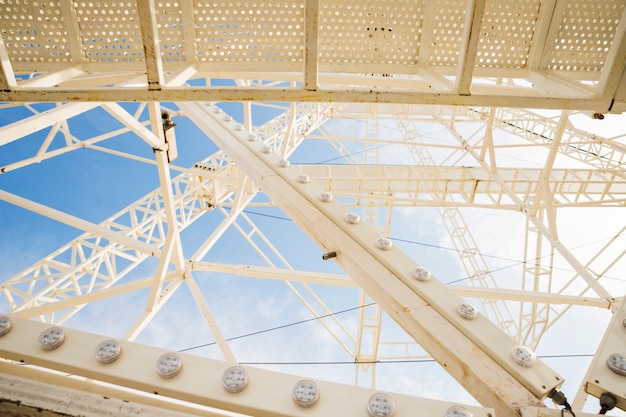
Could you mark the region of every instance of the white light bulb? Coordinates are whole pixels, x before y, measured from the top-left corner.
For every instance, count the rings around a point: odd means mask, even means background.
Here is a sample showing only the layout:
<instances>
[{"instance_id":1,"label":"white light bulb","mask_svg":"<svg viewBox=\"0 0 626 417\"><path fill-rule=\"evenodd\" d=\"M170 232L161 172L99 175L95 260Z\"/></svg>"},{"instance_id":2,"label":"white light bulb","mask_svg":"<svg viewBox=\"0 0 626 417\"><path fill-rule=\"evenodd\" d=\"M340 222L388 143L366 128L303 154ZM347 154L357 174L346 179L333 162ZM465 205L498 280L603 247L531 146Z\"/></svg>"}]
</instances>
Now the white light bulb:
<instances>
[{"instance_id":1,"label":"white light bulb","mask_svg":"<svg viewBox=\"0 0 626 417\"><path fill-rule=\"evenodd\" d=\"M253 134L249 134L247 137L247 141L251 142L255 142L257 139L255 135Z\"/></svg>"},{"instance_id":2,"label":"white light bulb","mask_svg":"<svg viewBox=\"0 0 626 417\"><path fill-rule=\"evenodd\" d=\"M95 357L100 363L107 364L111 363L118 359L121 354L122 349L119 341L113 339L109 339L102 342L98 345L95 351Z\"/></svg>"},{"instance_id":3,"label":"white light bulb","mask_svg":"<svg viewBox=\"0 0 626 417\"><path fill-rule=\"evenodd\" d=\"M449 407L445 414L445 417L473 417L473 415L469 410L464 407L456 405Z\"/></svg>"},{"instance_id":4,"label":"white light bulb","mask_svg":"<svg viewBox=\"0 0 626 417\"><path fill-rule=\"evenodd\" d=\"M278 165L281 167L287 167L291 164L290 163L288 159L281 159L280 161L279 159Z\"/></svg>"},{"instance_id":5,"label":"white light bulb","mask_svg":"<svg viewBox=\"0 0 626 417\"><path fill-rule=\"evenodd\" d=\"M217 106L213 108L213 113L218 114L222 112L222 110L218 107Z\"/></svg>"},{"instance_id":6,"label":"white light bulb","mask_svg":"<svg viewBox=\"0 0 626 417\"><path fill-rule=\"evenodd\" d=\"M44 350L48 351L53 350L57 348L62 345L65 339L65 335L63 329L55 326L47 329L42 332L39 336L38 340L40 347Z\"/></svg>"},{"instance_id":7,"label":"white light bulb","mask_svg":"<svg viewBox=\"0 0 626 417\"><path fill-rule=\"evenodd\" d=\"M12 322L9 316L3 315L1 316L0 317L0 336L3 336L9 332L12 328Z\"/></svg>"},{"instance_id":8,"label":"white light bulb","mask_svg":"<svg viewBox=\"0 0 626 417\"><path fill-rule=\"evenodd\" d=\"M307 183L310 181L310 177L309 176L304 174L301 174L297 176L296 180L300 183L306 184Z\"/></svg>"},{"instance_id":9,"label":"white light bulb","mask_svg":"<svg viewBox=\"0 0 626 417\"><path fill-rule=\"evenodd\" d=\"M316 383L312 381L308 380L302 380L296 383L292 391L292 397L294 401L299 407L306 408L312 407L318 401L320 396L319 389Z\"/></svg>"},{"instance_id":10,"label":"white light bulb","mask_svg":"<svg viewBox=\"0 0 626 417\"><path fill-rule=\"evenodd\" d=\"M536 354L529 348L523 345L515 345L511 353L513 360L518 364L524 367L529 367L533 365L536 360Z\"/></svg>"},{"instance_id":11,"label":"white light bulb","mask_svg":"<svg viewBox=\"0 0 626 417\"><path fill-rule=\"evenodd\" d=\"M350 212L345 214L345 221L350 224L356 224L360 222L360 216L356 213Z\"/></svg>"},{"instance_id":12,"label":"white light bulb","mask_svg":"<svg viewBox=\"0 0 626 417\"><path fill-rule=\"evenodd\" d=\"M370 396L367 403L367 408L368 414L372 417L392 417L395 413L395 403L389 395L382 393L375 393Z\"/></svg>"},{"instance_id":13,"label":"white light bulb","mask_svg":"<svg viewBox=\"0 0 626 417\"><path fill-rule=\"evenodd\" d=\"M237 131L243 131L243 126L240 124L236 124L235 128L233 128Z\"/></svg>"},{"instance_id":14,"label":"white light bulb","mask_svg":"<svg viewBox=\"0 0 626 417\"><path fill-rule=\"evenodd\" d=\"M431 274L429 270L423 267L419 266L418 266L412 270L412 277L419 281L424 282L430 280L431 276Z\"/></svg>"},{"instance_id":15,"label":"white light bulb","mask_svg":"<svg viewBox=\"0 0 626 417\"><path fill-rule=\"evenodd\" d=\"M228 392L233 393L237 393L243 391L247 387L248 383L248 375L246 370L240 366L232 366L225 370L222 376L222 382L224 389Z\"/></svg>"},{"instance_id":16,"label":"white light bulb","mask_svg":"<svg viewBox=\"0 0 626 417\"><path fill-rule=\"evenodd\" d=\"M261 152L267 154L271 153L272 152L272 148L270 146L266 145L265 145L261 148Z\"/></svg>"},{"instance_id":17,"label":"white light bulb","mask_svg":"<svg viewBox=\"0 0 626 417\"><path fill-rule=\"evenodd\" d=\"M321 192L319 196L320 201L325 202L329 202L333 200L333 195L329 192Z\"/></svg>"},{"instance_id":18,"label":"white light bulb","mask_svg":"<svg viewBox=\"0 0 626 417\"><path fill-rule=\"evenodd\" d=\"M233 120L231 116L229 115L224 115L222 119L224 120L222 121L229 122Z\"/></svg>"},{"instance_id":19,"label":"white light bulb","mask_svg":"<svg viewBox=\"0 0 626 417\"><path fill-rule=\"evenodd\" d=\"M457 306L457 314L463 318L465 319L472 320L478 316L478 312L476 308L471 304L466 302L463 302Z\"/></svg>"},{"instance_id":20,"label":"white light bulb","mask_svg":"<svg viewBox=\"0 0 626 417\"><path fill-rule=\"evenodd\" d=\"M164 354L159 357L156 364L157 372L161 377L166 378L171 378L177 375L182 369L182 358L177 353L173 352L168 353Z\"/></svg>"},{"instance_id":21,"label":"white light bulb","mask_svg":"<svg viewBox=\"0 0 626 417\"><path fill-rule=\"evenodd\" d=\"M612 353L607 360L607 365L611 371L620 375L626 376L626 356L616 353Z\"/></svg>"},{"instance_id":22,"label":"white light bulb","mask_svg":"<svg viewBox=\"0 0 626 417\"><path fill-rule=\"evenodd\" d=\"M387 250L391 249L393 245L392 241L388 238L384 237L378 237L376 241L376 247L383 250Z\"/></svg>"}]
</instances>

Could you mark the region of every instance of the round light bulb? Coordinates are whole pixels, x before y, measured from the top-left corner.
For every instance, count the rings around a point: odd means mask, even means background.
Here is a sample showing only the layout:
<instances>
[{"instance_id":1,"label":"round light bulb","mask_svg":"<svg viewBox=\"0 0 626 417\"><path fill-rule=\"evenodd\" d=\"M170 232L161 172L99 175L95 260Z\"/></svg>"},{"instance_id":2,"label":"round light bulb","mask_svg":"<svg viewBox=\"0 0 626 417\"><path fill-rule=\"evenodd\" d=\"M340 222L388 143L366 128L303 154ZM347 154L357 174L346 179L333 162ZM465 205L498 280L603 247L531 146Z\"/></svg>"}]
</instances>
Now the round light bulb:
<instances>
[{"instance_id":1,"label":"round light bulb","mask_svg":"<svg viewBox=\"0 0 626 417\"><path fill-rule=\"evenodd\" d=\"M393 244L391 240L389 238L385 237L378 237L376 241L376 247L383 250L388 250L392 248Z\"/></svg>"},{"instance_id":2,"label":"round light bulb","mask_svg":"<svg viewBox=\"0 0 626 417\"><path fill-rule=\"evenodd\" d=\"M424 282L430 280L431 276L431 274L429 270L421 266L418 266L412 270L412 277L419 281Z\"/></svg>"},{"instance_id":3,"label":"round light bulb","mask_svg":"<svg viewBox=\"0 0 626 417\"><path fill-rule=\"evenodd\" d=\"M103 364L108 364L113 362L118 359L121 354L122 349L119 341L113 339L109 339L102 342L97 346L95 352L95 356L98 361Z\"/></svg>"},{"instance_id":4,"label":"round light bulb","mask_svg":"<svg viewBox=\"0 0 626 417\"><path fill-rule=\"evenodd\" d=\"M389 395L382 393L375 393L370 396L367 403L367 408L368 414L372 417L392 417L395 413L395 404L393 400Z\"/></svg>"},{"instance_id":5,"label":"round light bulb","mask_svg":"<svg viewBox=\"0 0 626 417\"><path fill-rule=\"evenodd\" d=\"M333 200L333 195L329 192L321 192L319 196L320 201L325 202L329 202Z\"/></svg>"},{"instance_id":6,"label":"round light bulb","mask_svg":"<svg viewBox=\"0 0 626 417\"><path fill-rule=\"evenodd\" d=\"M213 108L213 113L218 114L222 113L222 110L218 107L217 106Z\"/></svg>"},{"instance_id":7,"label":"round light bulb","mask_svg":"<svg viewBox=\"0 0 626 417\"><path fill-rule=\"evenodd\" d=\"M173 352L169 352L160 356L157 361L156 366L157 372L161 377L166 378L171 378L179 374L182 369L182 358L177 353Z\"/></svg>"},{"instance_id":8,"label":"round light bulb","mask_svg":"<svg viewBox=\"0 0 626 417\"><path fill-rule=\"evenodd\" d=\"M347 223L352 224L356 224L360 222L360 217L357 213L349 212L350 213L346 213L344 218Z\"/></svg>"},{"instance_id":9,"label":"round light bulb","mask_svg":"<svg viewBox=\"0 0 626 417\"><path fill-rule=\"evenodd\" d=\"M41 348L46 351L54 350L55 349L62 345L65 339L65 335L63 329L59 327L55 326L47 329L42 332L39 336L38 341Z\"/></svg>"},{"instance_id":10,"label":"round light bulb","mask_svg":"<svg viewBox=\"0 0 626 417\"><path fill-rule=\"evenodd\" d=\"M445 417L473 417L473 415L469 410L464 407L457 405L455 405L448 408L445 414Z\"/></svg>"},{"instance_id":11,"label":"round light bulb","mask_svg":"<svg viewBox=\"0 0 626 417\"><path fill-rule=\"evenodd\" d=\"M291 164L290 163L288 159L281 159L280 161L279 159L278 165L281 167L287 167Z\"/></svg>"},{"instance_id":12,"label":"round light bulb","mask_svg":"<svg viewBox=\"0 0 626 417\"><path fill-rule=\"evenodd\" d=\"M224 115L222 119L224 120L222 121L229 122L233 120L231 116L229 115Z\"/></svg>"},{"instance_id":13,"label":"round light bulb","mask_svg":"<svg viewBox=\"0 0 626 417\"><path fill-rule=\"evenodd\" d=\"M247 141L251 142L255 142L257 139L255 135L253 134L249 134L247 137Z\"/></svg>"},{"instance_id":14,"label":"round light bulb","mask_svg":"<svg viewBox=\"0 0 626 417\"><path fill-rule=\"evenodd\" d=\"M307 183L310 181L310 177L309 176L304 174L301 174L297 176L296 180L300 183L306 184Z\"/></svg>"},{"instance_id":15,"label":"round light bulb","mask_svg":"<svg viewBox=\"0 0 626 417\"><path fill-rule=\"evenodd\" d=\"M292 392L292 397L294 401L299 407L306 408L312 407L318 401L320 396L319 389L316 383L312 381L308 380L301 380L294 385Z\"/></svg>"},{"instance_id":16,"label":"round light bulb","mask_svg":"<svg viewBox=\"0 0 626 417\"><path fill-rule=\"evenodd\" d=\"M523 345L515 345L511 353L513 360L518 364L524 367L529 367L533 365L536 360L536 354L529 348Z\"/></svg>"},{"instance_id":17,"label":"round light bulb","mask_svg":"<svg viewBox=\"0 0 626 417\"><path fill-rule=\"evenodd\" d=\"M244 128L243 127L241 124L236 124L235 128L233 128L237 131L243 131Z\"/></svg>"},{"instance_id":18,"label":"round light bulb","mask_svg":"<svg viewBox=\"0 0 626 417\"><path fill-rule=\"evenodd\" d=\"M265 145L261 148L261 152L267 154L271 153L272 152L272 148L270 146L266 145Z\"/></svg>"},{"instance_id":19,"label":"round light bulb","mask_svg":"<svg viewBox=\"0 0 626 417\"><path fill-rule=\"evenodd\" d=\"M626 356L616 353L612 353L607 360L607 365L611 371L617 374L621 375L626 376Z\"/></svg>"},{"instance_id":20,"label":"round light bulb","mask_svg":"<svg viewBox=\"0 0 626 417\"><path fill-rule=\"evenodd\" d=\"M0 336L3 336L9 332L12 328L12 322L9 316L4 315L0 315Z\"/></svg>"},{"instance_id":21,"label":"round light bulb","mask_svg":"<svg viewBox=\"0 0 626 417\"><path fill-rule=\"evenodd\" d=\"M225 370L222 376L222 382L224 389L228 392L233 393L237 393L243 391L247 387L248 383L248 375L246 370L240 366L232 366Z\"/></svg>"},{"instance_id":22,"label":"round light bulb","mask_svg":"<svg viewBox=\"0 0 626 417\"><path fill-rule=\"evenodd\" d=\"M478 316L478 312L476 308L471 304L466 302L463 302L457 306L457 314L463 318L465 319L472 320Z\"/></svg>"}]
</instances>

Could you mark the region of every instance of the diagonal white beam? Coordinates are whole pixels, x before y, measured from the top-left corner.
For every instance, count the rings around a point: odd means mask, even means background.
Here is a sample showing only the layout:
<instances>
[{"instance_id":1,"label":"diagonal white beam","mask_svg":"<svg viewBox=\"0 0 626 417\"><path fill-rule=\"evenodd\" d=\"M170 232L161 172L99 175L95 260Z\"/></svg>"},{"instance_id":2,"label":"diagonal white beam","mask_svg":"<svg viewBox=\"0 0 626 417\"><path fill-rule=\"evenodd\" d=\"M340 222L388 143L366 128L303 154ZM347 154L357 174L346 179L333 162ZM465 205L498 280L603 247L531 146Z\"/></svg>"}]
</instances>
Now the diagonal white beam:
<instances>
[{"instance_id":1,"label":"diagonal white beam","mask_svg":"<svg viewBox=\"0 0 626 417\"><path fill-rule=\"evenodd\" d=\"M125 340L134 340L144 329L167 302L176 292L181 286L184 280L179 274L176 277L169 281L168 285L163 290L159 292L158 296L154 305L151 309L146 309L132 325L127 330L122 337Z\"/></svg>"},{"instance_id":2,"label":"diagonal white beam","mask_svg":"<svg viewBox=\"0 0 626 417\"><path fill-rule=\"evenodd\" d=\"M167 232L164 245L163 253L159 260L152 287L148 298L147 309L151 311L154 307L157 299L157 295L161 290L162 285L166 277L169 265L172 260L175 262L175 266L178 273L182 275L184 267L183 262L184 262L181 244L179 227L174 203L175 199L173 192L170 172L167 160L167 151L160 149L154 151L156 160L164 209L167 222ZM165 135L161 121L160 104L154 102L148 104L149 113L152 131L160 144L165 142Z\"/></svg>"},{"instance_id":3,"label":"diagonal white beam","mask_svg":"<svg viewBox=\"0 0 626 417\"><path fill-rule=\"evenodd\" d=\"M143 44L147 78L149 90L160 89L164 84L164 77L158 29L157 25L155 4L154 0L138 0L137 5Z\"/></svg>"},{"instance_id":4,"label":"diagonal white beam","mask_svg":"<svg viewBox=\"0 0 626 417\"><path fill-rule=\"evenodd\" d=\"M0 190L0 199L52 219L76 228L124 245L126 246L148 254L152 256L160 256L160 250L153 246L136 240L102 226L87 221L71 215L2 190Z\"/></svg>"},{"instance_id":5,"label":"diagonal white beam","mask_svg":"<svg viewBox=\"0 0 626 417\"><path fill-rule=\"evenodd\" d=\"M96 301L121 295L141 289L149 287L153 282L153 277L148 277L126 283L113 286L69 298L62 299L49 303L27 308L12 312L16 317L31 318L87 304ZM168 274L166 281L171 280L175 274Z\"/></svg>"},{"instance_id":6,"label":"diagonal white beam","mask_svg":"<svg viewBox=\"0 0 626 417\"><path fill-rule=\"evenodd\" d=\"M73 103L60 106L23 119L0 128L0 146L4 145L51 126L56 123L66 120L81 114L99 106L99 103L91 102L93 103Z\"/></svg>"},{"instance_id":7,"label":"diagonal white beam","mask_svg":"<svg viewBox=\"0 0 626 417\"><path fill-rule=\"evenodd\" d=\"M262 144L246 142L246 133L234 134L225 125L230 122L220 121L205 107L198 104L180 103L181 109L225 151L324 251L338 250L337 262L366 292L480 402L494 406L499 416L517 417L521 406L542 406L541 400L562 383L562 379L540 361L535 363L531 371L520 367L511 358L514 341L484 317L469 322L458 315L455 308L463 301L438 280L432 279L425 285L416 282L410 274L417 264L395 247L386 252L376 247L378 234L365 224L349 224L343 220L347 211L340 203L333 201L326 203L319 201L320 189L314 183L302 184L297 182L298 171L291 167L279 167L280 155L261 153Z\"/></svg>"},{"instance_id":8,"label":"diagonal white beam","mask_svg":"<svg viewBox=\"0 0 626 417\"><path fill-rule=\"evenodd\" d=\"M237 363L236 358L229 346L227 341L222 332L205 298L195 280L191 274L187 274L185 280L195 302L208 325L226 361L233 363Z\"/></svg>"},{"instance_id":9,"label":"diagonal white beam","mask_svg":"<svg viewBox=\"0 0 626 417\"><path fill-rule=\"evenodd\" d=\"M6 46L3 39L0 39L0 89L7 89L16 87L17 84L14 71L12 67Z\"/></svg>"},{"instance_id":10,"label":"diagonal white beam","mask_svg":"<svg viewBox=\"0 0 626 417\"><path fill-rule=\"evenodd\" d=\"M196 74L196 69L192 66L184 67L165 76L165 85L169 87L173 87L182 86L191 78Z\"/></svg>"},{"instance_id":11,"label":"diagonal white beam","mask_svg":"<svg viewBox=\"0 0 626 417\"><path fill-rule=\"evenodd\" d=\"M165 144L164 136L156 134L151 131L118 104L113 102L103 103L102 106L106 111L117 119L130 129L133 132L155 149L159 149Z\"/></svg>"},{"instance_id":12,"label":"diagonal white beam","mask_svg":"<svg viewBox=\"0 0 626 417\"><path fill-rule=\"evenodd\" d=\"M556 220L556 212L554 206L554 197L549 186L549 180L561 143L565 129L569 121L569 112L563 112L558 123L550 150L543 167L538 180L535 200L529 215L537 218L538 212L541 208L542 203L544 203L548 220L548 227L550 228L551 234L555 239L558 239L558 234Z\"/></svg>"},{"instance_id":13,"label":"diagonal white beam","mask_svg":"<svg viewBox=\"0 0 626 417\"><path fill-rule=\"evenodd\" d=\"M23 81L19 83L19 88L47 87L52 87L79 76L84 73L79 67L71 67L58 71L45 74Z\"/></svg>"}]
</instances>

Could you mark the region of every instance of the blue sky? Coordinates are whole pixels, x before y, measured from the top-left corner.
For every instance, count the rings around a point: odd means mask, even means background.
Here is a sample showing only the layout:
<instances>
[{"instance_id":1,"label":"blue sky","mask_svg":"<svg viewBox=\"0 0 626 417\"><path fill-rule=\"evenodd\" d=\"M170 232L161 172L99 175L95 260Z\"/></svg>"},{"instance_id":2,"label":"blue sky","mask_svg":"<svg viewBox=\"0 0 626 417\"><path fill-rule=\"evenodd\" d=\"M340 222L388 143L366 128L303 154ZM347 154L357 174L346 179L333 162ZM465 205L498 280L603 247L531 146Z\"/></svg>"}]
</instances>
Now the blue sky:
<instances>
[{"instance_id":1,"label":"blue sky","mask_svg":"<svg viewBox=\"0 0 626 417\"><path fill-rule=\"evenodd\" d=\"M99 223L158 187L157 166L89 149L82 149L0 175L0 189L13 193L95 223ZM233 276L221 273L195 272L195 277L227 338L235 337L312 318L283 282ZM234 340L230 345L239 360L278 370L349 383L353 381L353 365L270 365L275 362L351 361L349 356L316 321ZM0 201L0 280L4 281L79 235L80 231ZM442 281L467 283L465 274L435 208L395 210L391 236L395 244L424 264ZM523 223L518 213L477 210L463 210L469 222L477 225L474 235L493 269L503 268L493 274L502 284L518 276ZM214 342L184 285L158 314L154 320L136 340L177 351ZM329 272L340 272L333 262L322 262L320 250L277 207L250 207L245 211L295 269ZM379 364L379 388L443 399L456 383L432 361L406 364ZM143 309L148 293L146 289L90 305L69 321L67 325L119 338ZM603 310L572 309L571 313L547 333L537 353L545 355L583 355L593 353L604 329L597 325L563 338L569 327L582 320L588 323L605 323L609 315ZM573 210L563 220L580 225L562 238L570 247L582 246L589 254L612 234L611 223L623 213L621 208L602 211L611 215L603 218L594 213L596 221L584 227L581 220L591 213ZM187 167L217 151L216 146L184 117L175 117L179 156L174 165ZM262 260L232 228L203 260L223 263L263 265ZM100 108L68 121L72 133L80 139L87 139L122 126ZM308 140L290 158L292 164L345 163L325 141ZM182 233L184 254L189 257L224 217L215 209ZM45 129L0 148L0 167L33 155L49 130ZM341 311L359 306L358 292L353 288L313 286L331 311ZM549 365L566 377L565 392L573 396L589 357L545 359ZM152 149L144 142L130 133L97 144L153 160ZM365 121L332 120L327 126L338 136L359 137L365 133ZM504 165L538 165L544 156L515 149L498 159ZM379 148L381 163L398 164L411 163L398 145L384 145ZM454 139L442 133L442 126L424 125L421 130L427 140L437 144L453 144ZM124 282L151 276L156 266L155 260L148 260L125 278ZM28 115L23 109L3 109L0 113L0 126ZM406 339L398 326L386 319L383 333L385 340ZM279 111L261 108L254 111L254 123L259 124L276 115ZM394 139L399 137L396 127L386 121L380 128L381 135ZM241 123L241 104L229 103L221 107ZM216 345L191 350L197 354L221 358ZM356 323L357 309L340 315L343 322L353 330ZM355 156L362 157L362 147L358 142L346 143ZM458 390L460 402L472 402L471 396ZM445 158L444 151L433 150L433 158ZM6 301L0 298L0 311L9 311ZM139 104L124 104L127 110L135 112ZM502 133L498 140L516 142ZM618 288L624 288L623 280L615 279ZM50 105L36 105L39 110L48 109ZM268 201L261 194L256 201ZM558 261L556 267L569 268Z\"/></svg>"}]
</instances>

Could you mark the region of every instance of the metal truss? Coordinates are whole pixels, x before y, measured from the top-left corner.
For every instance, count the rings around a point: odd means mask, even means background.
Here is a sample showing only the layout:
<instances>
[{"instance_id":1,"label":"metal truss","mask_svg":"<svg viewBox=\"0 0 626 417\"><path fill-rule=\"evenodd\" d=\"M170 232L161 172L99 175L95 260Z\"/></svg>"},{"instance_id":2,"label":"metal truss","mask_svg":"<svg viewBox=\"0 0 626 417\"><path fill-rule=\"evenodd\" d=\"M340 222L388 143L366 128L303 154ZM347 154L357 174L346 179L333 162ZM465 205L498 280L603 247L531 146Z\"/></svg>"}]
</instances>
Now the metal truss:
<instances>
[{"instance_id":1,"label":"metal truss","mask_svg":"<svg viewBox=\"0 0 626 417\"><path fill-rule=\"evenodd\" d=\"M625 264L623 209L626 201L625 136L606 137L573 125L573 117L582 110L597 120L626 110L626 8L623 1L543 1L341 2L310 0L298 2L84 2L27 0L0 5L0 119L0 210L35 213L82 234L30 266L20 259L5 260L10 269L26 268L2 280L0 304L14 325L0 337L0 377L19 392L0 387L0 399L31 402L34 409L51 406L53 399L28 395L44 380L68 390L89 391L150 407L141 412L215 416L368 415L368 398L395 407L398 417L416 409L433 417L470 412L476 417L559 416L543 404L565 381L544 361L525 362L546 336L576 308L607 310L613 317L572 403L578 416L588 395L614 394L620 409L626 409L623 378L605 366L608 355L624 352L625 282L617 277ZM14 184L37 168L89 154L103 161L130 161L141 175L109 188L133 186L147 194L103 220L77 214L42 191L40 197ZM240 393L225 391L218 377L251 353L236 342L263 331L253 327L268 309L276 309L285 327L314 322L315 328L292 333L278 345L267 339L253 350L262 367L242 366L252 383ZM435 360L459 385L468 402L415 397L417 379L389 373L379 364L388 361ZM577 225L566 222L569 211L590 209L612 213L611 236L583 254L563 235ZM503 275L499 261L482 250L484 222L508 229L500 214L521 224L516 266ZM298 342L296 350L317 350L354 369L337 371L339 384L329 374L297 368L302 377L261 369L292 355L289 342ZM405 238L414 229L434 234L458 255L459 269L450 265L431 275L439 259ZM185 368L180 375L162 379L153 369L161 354L216 345L209 355L180 353ZM121 342L123 355L110 365L94 361L93 348L109 336ZM320 400L307 409L292 400L294 384L304 378L320 390ZM52 326L62 325L67 338L58 349L41 350L36 336ZM66 390L59 394L93 403L100 402ZM498 213L490 220L476 220L475 212ZM202 346L190 347L195 336L202 337ZM192 306L201 324L186 315Z\"/></svg>"},{"instance_id":2,"label":"metal truss","mask_svg":"<svg viewBox=\"0 0 626 417\"><path fill-rule=\"evenodd\" d=\"M497 4L485 1L450 0L436 5L425 2L402 2L391 5L376 1L335 3L317 0L298 1L288 4L247 4L204 1L190 6L146 0L120 7L108 2L90 3L59 1L48 2L45 11L29 0L14 11L9 3L2 10L0 100L17 102L231 100L417 103L447 105L584 109L600 113L624 111L624 54L626 50L624 6L620 0L599 3L591 0L569 1L565 3L513 0ZM209 84L215 74L224 79L266 81L227 86Z\"/></svg>"}]
</instances>

